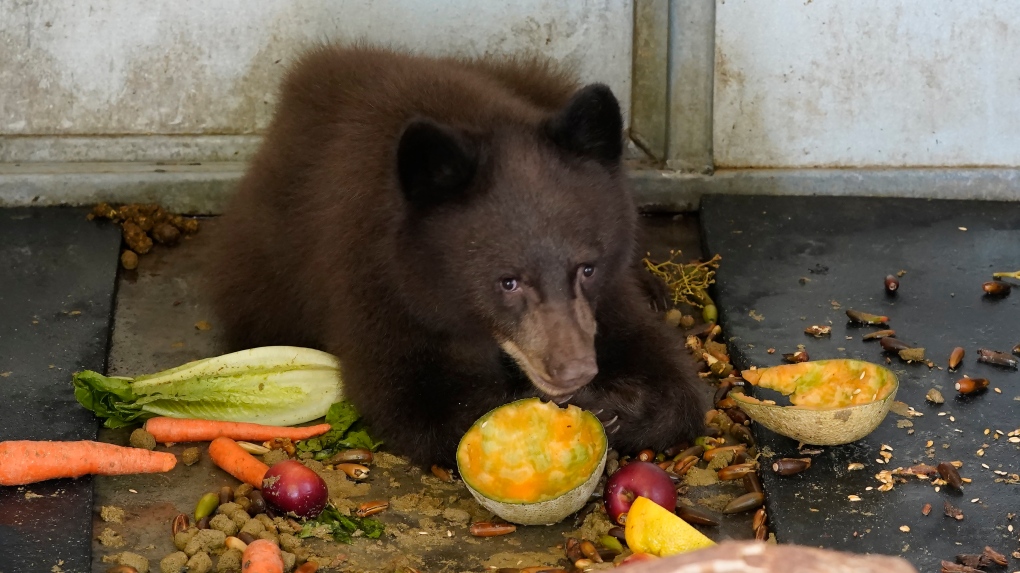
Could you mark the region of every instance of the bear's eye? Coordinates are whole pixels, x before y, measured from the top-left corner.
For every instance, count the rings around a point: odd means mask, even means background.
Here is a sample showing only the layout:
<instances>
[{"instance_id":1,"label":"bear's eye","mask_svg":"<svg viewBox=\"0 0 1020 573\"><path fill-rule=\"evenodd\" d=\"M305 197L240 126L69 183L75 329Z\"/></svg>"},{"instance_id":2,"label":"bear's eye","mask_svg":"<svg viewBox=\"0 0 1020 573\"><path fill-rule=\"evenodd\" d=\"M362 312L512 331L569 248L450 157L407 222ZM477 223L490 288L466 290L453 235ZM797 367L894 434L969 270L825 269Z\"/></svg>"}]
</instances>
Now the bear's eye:
<instances>
[{"instance_id":1,"label":"bear's eye","mask_svg":"<svg viewBox=\"0 0 1020 573\"><path fill-rule=\"evenodd\" d=\"M581 272L584 277L590 277L594 274L595 270L594 266L589 264L581 265Z\"/></svg>"},{"instance_id":2,"label":"bear's eye","mask_svg":"<svg viewBox=\"0 0 1020 573\"><path fill-rule=\"evenodd\" d=\"M509 277L501 279L500 285L503 290L507 292L512 292L516 291L519 287L519 281L515 278Z\"/></svg>"}]
</instances>

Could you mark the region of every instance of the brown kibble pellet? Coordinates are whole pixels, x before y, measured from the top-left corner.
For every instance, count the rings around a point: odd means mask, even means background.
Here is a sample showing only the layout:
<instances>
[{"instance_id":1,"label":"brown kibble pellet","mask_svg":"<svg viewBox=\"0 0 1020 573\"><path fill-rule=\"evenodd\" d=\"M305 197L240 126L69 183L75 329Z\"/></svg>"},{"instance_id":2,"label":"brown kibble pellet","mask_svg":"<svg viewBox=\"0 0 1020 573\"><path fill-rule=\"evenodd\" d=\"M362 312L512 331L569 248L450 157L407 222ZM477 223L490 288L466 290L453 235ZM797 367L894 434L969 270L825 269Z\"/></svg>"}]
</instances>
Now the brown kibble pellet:
<instances>
[{"instance_id":1,"label":"brown kibble pellet","mask_svg":"<svg viewBox=\"0 0 1020 573\"><path fill-rule=\"evenodd\" d=\"M283 551L282 556L284 563L284 571L292 571L295 567L297 558L295 554L287 551Z\"/></svg>"},{"instance_id":2,"label":"brown kibble pellet","mask_svg":"<svg viewBox=\"0 0 1020 573\"><path fill-rule=\"evenodd\" d=\"M287 551L292 551L297 548L301 546L301 540L294 535L288 533L280 534L280 546L282 550Z\"/></svg>"},{"instance_id":3,"label":"brown kibble pellet","mask_svg":"<svg viewBox=\"0 0 1020 573\"><path fill-rule=\"evenodd\" d=\"M222 554L217 561L216 571L222 573L237 571L241 569L242 552L235 549L229 549Z\"/></svg>"},{"instance_id":4,"label":"brown kibble pellet","mask_svg":"<svg viewBox=\"0 0 1020 573\"><path fill-rule=\"evenodd\" d=\"M241 497L246 496L255 489L249 484L243 483L235 488L235 497Z\"/></svg>"},{"instance_id":5,"label":"brown kibble pellet","mask_svg":"<svg viewBox=\"0 0 1020 573\"><path fill-rule=\"evenodd\" d=\"M124 222L122 226L122 232L123 238L128 247L139 255L143 255L149 252L153 245L152 241L143 229L134 223L130 222Z\"/></svg>"},{"instance_id":6,"label":"brown kibble pellet","mask_svg":"<svg viewBox=\"0 0 1020 573\"><path fill-rule=\"evenodd\" d=\"M233 536L238 532L239 528L237 524L229 516L222 514L218 514L210 519L210 528L222 531L226 536Z\"/></svg>"},{"instance_id":7,"label":"brown kibble pellet","mask_svg":"<svg viewBox=\"0 0 1020 573\"><path fill-rule=\"evenodd\" d=\"M113 562L117 564L134 568L140 573L147 573L149 570L149 562L147 558L138 554L130 552L124 552L110 556L103 557L103 562Z\"/></svg>"},{"instance_id":8,"label":"brown kibble pellet","mask_svg":"<svg viewBox=\"0 0 1020 573\"><path fill-rule=\"evenodd\" d=\"M213 564L209 554L204 551L200 551L192 556L188 561L186 565L188 573L208 573L213 569Z\"/></svg>"},{"instance_id":9,"label":"brown kibble pellet","mask_svg":"<svg viewBox=\"0 0 1020 573\"><path fill-rule=\"evenodd\" d=\"M173 541L176 548L182 551L187 547L189 543L199 531L197 527L193 526L174 535Z\"/></svg>"},{"instance_id":10,"label":"brown kibble pellet","mask_svg":"<svg viewBox=\"0 0 1020 573\"><path fill-rule=\"evenodd\" d=\"M199 461L200 457L200 452L199 448L195 447L191 447L184 450L181 455L181 459L183 463L187 466L193 465Z\"/></svg>"},{"instance_id":11,"label":"brown kibble pellet","mask_svg":"<svg viewBox=\"0 0 1020 573\"><path fill-rule=\"evenodd\" d=\"M161 223L153 227L152 232L152 238L159 244L167 246L174 246L180 241L181 233L177 228L170 224L166 223Z\"/></svg>"},{"instance_id":12,"label":"brown kibble pellet","mask_svg":"<svg viewBox=\"0 0 1020 573\"><path fill-rule=\"evenodd\" d=\"M188 555L182 551L178 551L165 556L160 562L160 569L161 573L179 573L184 570L189 559Z\"/></svg>"},{"instance_id":13,"label":"brown kibble pellet","mask_svg":"<svg viewBox=\"0 0 1020 573\"><path fill-rule=\"evenodd\" d=\"M132 447L148 450L154 450L156 445L156 441L153 435L142 428L138 428L131 433L129 440L129 442Z\"/></svg>"},{"instance_id":14,"label":"brown kibble pellet","mask_svg":"<svg viewBox=\"0 0 1020 573\"><path fill-rule=\"evenodd\" d=\"M120 259L122 267L127 270L133 270L137 268L139 262L138 255L134 251L126 250L122 252Z\"/></svg>"}]
</instances>

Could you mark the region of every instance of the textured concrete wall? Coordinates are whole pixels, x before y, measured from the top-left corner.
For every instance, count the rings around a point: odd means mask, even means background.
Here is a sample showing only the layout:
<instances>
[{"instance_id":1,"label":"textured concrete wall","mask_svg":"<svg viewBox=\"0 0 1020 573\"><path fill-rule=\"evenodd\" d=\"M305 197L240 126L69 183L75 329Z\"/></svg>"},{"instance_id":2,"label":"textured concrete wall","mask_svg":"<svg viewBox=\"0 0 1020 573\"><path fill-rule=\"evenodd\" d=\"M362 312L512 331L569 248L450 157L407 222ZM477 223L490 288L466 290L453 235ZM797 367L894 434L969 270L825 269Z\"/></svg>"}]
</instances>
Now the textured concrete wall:
<instances>
[{"instance_id":1,"label":"textured concrete wall","mask_svg":"<svg viewBox=\"0 0 1020 573\"><path fill-rule=\"evenodd\" d=\"M517 0L510 2L467 0L152 0L137 3L112 0L0 0L0 147L0 161L18 160L17 154L40 160L108 158L98 149L102 140L84 139L85 145L65 144L57 154L50 145L19 143L10 136L131 136L155 134L177 136L258 134L268 123L279 75L296 52L314 41L366 39L437 53L484 54L536 50L577 67L585 79L608 82L629 109L632 26L632 0ZM120 153L144 153L145 140L118 141ZM171 146L175 143L164 138L157 144Z\"/></svg>"},{"instance_id":2,"label":"textured concrete wall","mask_svg":"<svg viewBox=\"0 0 1020 573\"><path fill-rule=\"evenodd\" d=\"M714 101L714 144L716 167L1001 166L1020 166L1020 3L991 0L908 0L893 2L878 0L833 1L829 0L718 0L717 5L716 67Z\"/></svg>"}]
</instances>

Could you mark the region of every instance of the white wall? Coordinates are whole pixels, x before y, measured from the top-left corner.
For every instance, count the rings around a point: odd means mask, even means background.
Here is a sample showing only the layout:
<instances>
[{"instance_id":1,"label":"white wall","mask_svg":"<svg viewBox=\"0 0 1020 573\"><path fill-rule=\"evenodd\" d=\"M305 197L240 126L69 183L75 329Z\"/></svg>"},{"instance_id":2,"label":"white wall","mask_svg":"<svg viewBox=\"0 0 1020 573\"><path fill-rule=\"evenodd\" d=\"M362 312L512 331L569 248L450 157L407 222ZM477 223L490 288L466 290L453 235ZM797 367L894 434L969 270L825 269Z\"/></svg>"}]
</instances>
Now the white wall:
<instances>
[{"instance_id":1,"label":"white wall","mask_svg":"<svg viewBox=\"0 0 1020 573\"><path fill-rule=\"evenodd\" d=\"M528 49L537 50L578 67L584 79L610 83L625 109L629 109L632 24L632 0L442 0L146 0L138 3L119 0L0 0L0 147L6 143L2 136L93 136L254 134L266 127L279 74L297 51L312 41L365 38L438 53L502 53ZM49 144L33 146L21 143L18 147L47 160L56 160ZM145 141L130 140L123 150L138 149ZM77 150L81 158L97 157L95 150ZM9 147L6 161L18 159Z\"/></svg>"},{"instance_id":2,"label":"white wall","mask_svg":"<svg viewBox=\"0 0 1020 573\"><path fill-rule=\"evenodd\" d=\"M989 0L888 0L718 0L714 105L714 150L716 167L1020 166L1020 2Z\"/></svg>"}]
</instances>

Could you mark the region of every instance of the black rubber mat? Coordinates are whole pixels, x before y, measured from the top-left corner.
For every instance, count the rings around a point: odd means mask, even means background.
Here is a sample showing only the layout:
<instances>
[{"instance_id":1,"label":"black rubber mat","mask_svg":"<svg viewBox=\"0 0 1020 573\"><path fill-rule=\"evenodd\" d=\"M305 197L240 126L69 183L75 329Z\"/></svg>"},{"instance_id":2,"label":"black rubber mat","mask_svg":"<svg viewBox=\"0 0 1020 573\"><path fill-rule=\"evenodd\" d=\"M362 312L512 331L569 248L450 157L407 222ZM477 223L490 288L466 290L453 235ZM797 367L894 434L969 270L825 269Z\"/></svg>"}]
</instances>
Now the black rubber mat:
<instances>
[{"instance_id":1,"label":"black rubber mat","mask_svg":"<svg viewBox=\"0 0 1020 573\"><path fill-rule=\"evenodd\" d=\"M739 367L779 365L784 354L804 345L811 359L854 358L884 364L887 356L876 341L862 341L862 335L878 328L848 325L846 309L887 315L899 339L924 349L936 368L891 356L890 367L901 379L897 399L924 415L910 418L891 413L874 433L850 445L822 448L809 471L790 477L778 477L769 469L771 457L802 456L796 442L760 428L755 432L766 455L761 457L770 521L778 541L830 548L904 556L922 571L937 571L939 561L963 553L980 553L986 545L1008 555L1018 549L1020 502L1020 443L1010 443L1008 433L1020 430L1020 372L975 362L978 347L1008 352L1020 341L1020 287L999 300L983 296L982 284L996 271L1020 271L1020 203L804 197L714 196L702 199L701 218L706 251L723 255L714 292L735 364ZM878 491L880 470L962 460L961 476L971 479L960 492L908 476L890 491ZM953 384L964 375L991 380L988 392L960 398ZM948 372L947 359L955 346L965 347L966 356L959 372ZM884 277L904 271L898 292L892 297L884 291ZM804 333L806 326L832 324L831 337L817 339ZM927 391L940 388L946 402L939 406L924 401ZM963 521L944 516L945 501L963 511ZM883 444L891 447L889 463L878 463ZM852 462L863 463L863 470L849 471ZM1011 559L1008 571L1016 570L1020 560ZM932 504L929 516L921 514L924 504Z\"/></svg>"},{"instance_id":2,"label":"black rubber mat","mask_svg":"<svg viewBox=\"0 0 1020 573\"><path fill-rule=\"evenodd\" d=\"M87 221L83 210L49 208L45 209L0 209L0 430L0 440L67 440L96 439L97 419L74 400L70 374L81 368L105 370L121 234L114 227ZM19 487L0 487L0 573L86 572L91 567L92 480L88 477L76 480L61 479Z\"/></svg>"}]
</instances>

